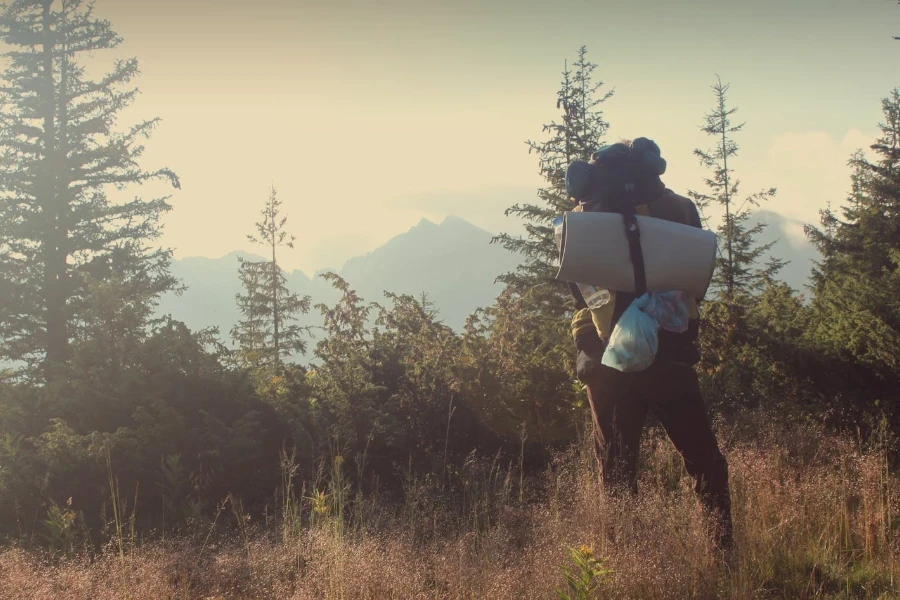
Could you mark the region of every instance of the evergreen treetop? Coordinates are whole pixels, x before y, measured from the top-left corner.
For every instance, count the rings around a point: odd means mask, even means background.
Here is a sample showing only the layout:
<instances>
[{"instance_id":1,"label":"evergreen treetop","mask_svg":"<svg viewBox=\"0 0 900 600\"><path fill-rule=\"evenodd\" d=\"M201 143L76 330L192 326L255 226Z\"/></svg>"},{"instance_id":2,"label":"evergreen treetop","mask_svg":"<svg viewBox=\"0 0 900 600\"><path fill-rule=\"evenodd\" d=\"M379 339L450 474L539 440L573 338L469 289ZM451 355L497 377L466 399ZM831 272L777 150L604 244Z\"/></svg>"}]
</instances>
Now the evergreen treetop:
<instances>
[{"instance_id":1,"label":"evergreen treetop","mask_svg":"<svg viewBox=\"0 0 900 600\"><path fill-rule=\"evenodd\" d=\"M587 48L583 45L578 51L577 59L571 67L566 62L555 106L560 112L559 119L544 125L542 129L547 136L543 141L527 140L529 152L537 154L540 173L547 184L538 190L539 203L517 204L507 209L505 213L525 220L525 237L516 237L503 233L492 240L512 251L523 255L524 261L516 272L506 274L499 278L519 295L532 295L548 316L559 317L567 308L567 291L554 281L557 253L552 220L573 207L566 192L565 179L566 168L573 160L585 160L600 146L609 127L603 116L601 105L613 95L613 90L602 92L605 83L595 79L596 64L587 59Z\"/></svg>"},{"instance_id":2,"label":"evergreen treetop","mask_svg":"<svg viewBox=\"0 0 900 600\"><path fill-rule=\"evenodd\" d=\"M160 216L170 209L167 198L114 200L107 194L160 178L179 188L179 178L167 168L147 171L138 164L144 151L143 141L159 123L154 118L123 129L117 128L119 113L133 102L138 90L131 85L139 70L135 59L117 60L110 72L95 80L86 75L84 57L117 47L121 42L108 21L94 17L93 5L82 0L12 0L0 12L0 40L10 48L4 55L7 65L0 78L0 277L5 283L0 289L0 357L54 369L64 366L71 356L70 342L91 324L86 315L90 310L92 282L116 279L122 287L117 296L140 316L140 324L147 324L155 298L177 284L168 272L172 252L154 246L160 234Z\"/></svg>"},{"instance_id":3,"label":"evergreen treetop","mask_svg":"<svg viewBox=\"0 0 900 600\"><path fill-rule=\"evenodd\" d=\"M753 208L775 196L776 189L772 188L739 198L739 180L734 175L733 160L740 149L733 136L742 130L745 123L733 124L731 118L738 110L728 106L727 96L730 86L717 77L716 84L712 86L715 97L715 107L705 115L701 130L715 140L715 144L710 150L694 150L701 164L713 172L704 181L709 191L704 193L691 190L687 192L708 224L708 209L713 205L719 205L724 211L723 221L716 227L719 239L719 253L711 287L730 305L758 290L780 270L784 263L775 258L763 267L758 266L760 261L775 243L757 244L756 239L766 226L760 223L752 226L748 223Z\"/></svg>"}]
</instances>

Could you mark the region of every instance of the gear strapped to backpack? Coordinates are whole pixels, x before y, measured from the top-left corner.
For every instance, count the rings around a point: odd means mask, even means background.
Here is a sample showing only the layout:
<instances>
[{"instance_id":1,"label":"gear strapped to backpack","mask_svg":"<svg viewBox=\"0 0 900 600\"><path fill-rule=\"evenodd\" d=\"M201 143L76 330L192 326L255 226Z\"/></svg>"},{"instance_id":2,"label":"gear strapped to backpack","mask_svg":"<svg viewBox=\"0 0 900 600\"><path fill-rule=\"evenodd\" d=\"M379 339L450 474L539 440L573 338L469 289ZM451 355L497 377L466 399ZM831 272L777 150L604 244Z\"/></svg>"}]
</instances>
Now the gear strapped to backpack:
<instances>
[{"instance_id":1,"label":"gear strapped to backpack","mask_svg":"<svg viewBox=\"0 0 900 600\"><path fill-rule=\"evenodd\" d=\"M640 241L640 230L636 217L636 207L643 207L659 197L664 188L659 178L665 171L666 164L657 145L647 138L638 138L629 146L623 143L605 146L593 153L591 162L577 161L568 166L566 177L567 193L581 204L585 211L615 212L622 215L632 266L634 270L635 293L639 298L646 290L646 273ZM569 283L577 306L582 309L587 306L576 284Z\"/></svg>"},{"instance_id":2,"label":"gear strapped to backpack","mask_svg":"<svg viewBox=\"0 0 900 600\"><path fill-rule=\"evenodd\" d=\"M596 369L608 341L618 321L632 302L647 290L647 276L641 244L641 231L636 216L647 216L702 228L696 208L691 201L666 188L659 177L666 171L666 164L660 155L659 147L649 139L637 138L630 147L623 143L603 147L593 154L590 162L578 161L572 163L566 171L567 193L579 204L573 211L614 213L622 215L622 225L628 245L628 255L634 271L635 292L611 291L610 300L600 308L589 308L577 284L568 283L576 304L576 311L572 321L572 332L578 353L577 371L581 380ZM690 318L688 331L680 334L660 330L658 355L679 362L693 364L700 358L695 345L699 323L699 298L688 297L687 302Z\"/></svg>"}]
</instances>

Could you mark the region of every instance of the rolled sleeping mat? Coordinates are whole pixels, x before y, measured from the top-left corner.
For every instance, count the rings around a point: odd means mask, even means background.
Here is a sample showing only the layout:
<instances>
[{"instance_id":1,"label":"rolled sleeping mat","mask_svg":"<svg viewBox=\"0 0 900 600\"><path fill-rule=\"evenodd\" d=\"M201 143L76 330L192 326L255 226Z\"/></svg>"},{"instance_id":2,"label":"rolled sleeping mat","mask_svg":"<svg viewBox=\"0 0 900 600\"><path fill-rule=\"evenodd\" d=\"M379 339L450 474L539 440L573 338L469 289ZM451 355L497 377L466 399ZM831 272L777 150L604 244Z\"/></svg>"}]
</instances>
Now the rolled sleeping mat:
<instances>
[{"instance_id":1,"label":"rolled sleeping mat","mask_svg":"<svg viewBox=\"0 0 900 600\"><path fill-rule=\"evenodd\" d=\"M611 290L634 293L635 289L634 273L622 215L617 213L587 212L567 212L564 216L560 249L560 266L556 278L563 281L589 284ZM702 298L708 289L715 265L717 242L715 234L709 231L671 221L640 215L636 215L645 265L647 290L652 292L683 291L695 298Z\"/></svg>"}]
</instances>

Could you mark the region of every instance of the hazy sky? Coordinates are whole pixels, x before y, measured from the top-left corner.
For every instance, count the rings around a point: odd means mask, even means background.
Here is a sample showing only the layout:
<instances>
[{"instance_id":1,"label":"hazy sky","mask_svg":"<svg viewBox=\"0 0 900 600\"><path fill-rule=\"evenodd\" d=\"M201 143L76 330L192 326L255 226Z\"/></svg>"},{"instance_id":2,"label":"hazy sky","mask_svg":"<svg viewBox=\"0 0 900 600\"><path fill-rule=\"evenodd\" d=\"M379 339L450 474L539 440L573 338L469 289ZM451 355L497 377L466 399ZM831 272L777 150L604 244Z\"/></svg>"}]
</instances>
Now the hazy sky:
<instances>
[{"instance_id":1,"label":"hazy sky","mask_svg":"<svg viewBox=\"0 0 900 600\"><path fill-rule=\"evenodd\" d=\"M272 184L277 187L298 243L284 255L286 267L307 270L339 266L349 257L371 249L425 217L437 220L454 213L494 232L517 227L502 211L516 201L531 202L539 182L536 157L528 154L525 139L542 137L541 125L556 117L555 95L565 59L573 59L581 43L587 45L598 74L616 93L604 108L612 139L645 135L658 141L670 166L664 181L679 192L702 187L703 173L691 151L711 144L699 130L703 114L712 107L715 74L732 83L731 100L747 123L736 168L746 193L775 185L780 193L767 208L802 221L812 221L827 201L841 203L848 187L846 161L853 149L870 144L880 120L880 101L899 81L900 7L892 0L544 1L380 1L96 0L96 8L126 40L113 55L139 58L141 97L125 118L162 117L162 124L148 144L145 167L170 166L182 177L183 189L175 193L163 243L176 247L176 256L219 256L236 248L253 249L245 240Z\"/></svg>"}]
</instances>

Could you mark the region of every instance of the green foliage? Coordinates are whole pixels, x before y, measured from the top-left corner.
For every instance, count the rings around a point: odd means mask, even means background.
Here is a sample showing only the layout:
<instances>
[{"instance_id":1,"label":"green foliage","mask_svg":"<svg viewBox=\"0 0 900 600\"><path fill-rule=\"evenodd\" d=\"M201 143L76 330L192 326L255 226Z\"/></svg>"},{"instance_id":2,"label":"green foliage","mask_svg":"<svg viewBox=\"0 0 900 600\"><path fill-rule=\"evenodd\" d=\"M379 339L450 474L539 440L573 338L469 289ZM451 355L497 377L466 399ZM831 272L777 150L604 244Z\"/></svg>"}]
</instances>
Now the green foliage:
<instances>
[{"instance_id":1,"label":"green foliage","mask_svg":"<svg viewBox=\"0 0 900 600\"><path fill-rule=\"evenodd\" d=\"M570 304L565 288L554 281L557 256L552 220L573 206L566 192L565 183L566 168L573 160L586 160L601 144L609 125L604 119L600 106L613 95L612 91L601 93L604 83L595 79L596 64L588 60L586 47L582 46L571 69L566 64L557 96L556 108L560 111L559 121L554 120L542 127L547 137L542 141L528 141L529 152L534 152L538 157L540 173L547 185L537 191L540 203L517 204L507 209L505 213L525 220L526 237L514 237L508 234L501 234L493 241L523 256L525 262L514 272L498 278L512 288L516 294L529 299L529 309L549 317L563 317Z\"/></svg>"},{"instance_id":2,"label":"green foliage","mask_svg":"<svg viewBox=\"0 0 900 600\"><path fill-rule=\"evenodd\" d=\"M807 234L823 256L813 273L813 322L808 333L809 341L824 359L841 366L842 371L852 377L844 387L851 414L858 420L861 414L873 416L882 411L891 416L895 425L899 417L900 401L896 391L900 382L900 364L896 351L900 340L900 219L900 91L895 89L882 102L883 121L880 125L881 135L871 147L876 159L868 160L862 152L855 153L849 162L853 169L851 194L839 214L830 208L821 212L821 227L807 226Z\"/></svg>"},{"instance_id":3,"label":"green foliage","mask_svg":"<svg viewBox=\"0 0 900 600\"><path fill-rule=\"evenodd\" d=\"M116 487L127 497L140 487L148 491L139 517L150 523L161 523L164 514L169 526L189 518L236 489L247 490L246 499L251 506L263 505L270 490L275 489L278 479L277 457L282 445L296 437L290 424L256 394L246 374L224 368L208 333L191 333L182 323L167 321L154 328L148 338L137 345L124 365L120 382L96 378L93 372L74 371L67 394L23 383L0 388L0 414L29 414L3 424L0 451L2 474L0 531L30 538L35 518L53 505L72 497L72 510L83 513L87 527L98 530L105 520L98 507L109 504L107 450L117 479ZM176 464L170 455L181 455ZM164 493L161 501L154 488Z\"/></svg>"},{"instance_id":4,"label":"green foliage","mask_svg":"<svg viewBox=\"0 0 900 600\"><path fill-rule=\"evenodd\" d=\"M83 61L94 53L116 48L121 41L107 21L94 17L92 4L77 0L60 3L17 0L6 4L0 17L0 38L9 49L4 55L7 66L0 79L4 102L0 116L0 281L0 357L33 366L43 366L43 376L65 382L67 361L79 353L69 345L75 339L109 342L120 328L130 333L146 325L156 296L176 286L167 269L172 253L151 247L159 235L159 219L170 207L165 199L119 201L107 193L160 178L179 188L178 178L167 168L146 172L138 164L145 148L142 144L159 122L153 119L117 131L117 115L131 104L137 92L131 85L138 72L136 59L120 60L99 80L89 78Z\"/></svg>"},{"instance_id":5,"label":"green foliage","mask_svg":"<svg viewBox=\"0 0 900 600\"><path fill-rule=\"evenodd\" d=\"M896 350L900 342L900 287L898 281L900 190L900 94L896 89L883 102L882 136L871 147L877 159L871 161L858 151L849 160L853 169L851 194L840 213L830 208L821 212L821 227L807 226L806 232L822 256L813 272L812 298L807 301L763 269L736 271L730 296L726 280L720 280L717 300L703 304L702 359L699 367L707 394L717 410L733 413L762 406L788 420L820 419L839 427L856 427L865 437L877 429L877 423L886 418L895 428L900 421L898 390L900 371ZM724 94L724 85L716 93Z\"/></svg>"},{"instance_id":6,"label":"green foliage","mask_svg":"<svg viewBox=\"0 0 900 600\"><path fill-rule=\"evenodd\" d=\"M900 309L897 267L900 262L900 150L900 90L895 90L881 103L885 121L881 124L882 135L871 148L877 156L877 161L870 161L861 153L855 153L850 162L854 169L852 193L843 211L843 220L830 209L822 212L822 228L807 227L808 234L823 256L814 273L815 306L819 319L817 337L831 352L860 361L883 376L900 374L900 365L896 353L900 336Z\"/></svg>"},{"instance_id":7,"label":"green foliage","mask_svg":"<svg viewBox=\"0 0 900 600\"><path fill-rule=\"evenodd\" d=\"M202 516L203 505L201 501L195 497L194 490L189 474L181 463L181 454L169 454L162 460L160 468L160 479L157 483L159 488L164 511L163 518L164 523L171 524L182 524L197 520Z\"/></svg>"},{"instance_id":8,"label":"green foliage","mask_svg":"<svg viewBox=\"0 0 900 600\"><path fill-rule=\"evenodd\" d=\"M601 92L604 83L595 79L596 64L588 60L586 47L582 46L572 67L565 65L555 107L560 111L560 118L542 126L547 137L542 141L528 141L529 151L537 154L540 173L547 185L538 191L539 203L517 204L507 209L506 214L525 219L526 237L499 234L493 241L523 256L523 262L515 272L502 275L498 280L506 284L506 290L481 317L471 322L466 339L479 361L493 364L495 381L488 381L482 368L478 368L480 387L488 386L499 393L486 395L491 400L484 409L502 435L509 436L525 422L529 439L539 444L552 444L571 439L579 400L572 373L574 354L568 326L568 314L573 305L567 288L555 280L557 256L552 220L573 207L565 188L565 170L573 160L586 160L600 146L609 127L600 108L613 92ZM490 338L480 343L478 336Z\"/></svg>"},{"instance_id":9,"label":"green foliage","mask_svg":"<svg viewBox=\"0 0 900 600\"><path fill-rule=\"evenodd\" d=\"M738 110L729 106L727 97L730 86L718 79L713 87L715 107L705 115L701 130L715 140L712 150L694 150L701 164L712 172L705 180L707 192L687 191L708 226L712 206L723 212L721 222L714 227L718 237L718 253L708 301L702 305L700 340L702 358L699 369L709 396L716 408L733 412L771 403L772 398L795 401L802 392L792 388L796 375L788 365L796 354L797 334L803 331L804 306L801 298L786 286L775 279L784 262L774 257L764 265L759 264L775 243L759 244L756 240L764 228L763 224L749 225L753 208L772 198L777 191L773 188L742 197L733 165L739 150L735 135L743 130L745 123L733 124L732 117ZM795 337L783 337L788 331Z\"/></svg>"},{"instance_id":10,"label":"green foliage","mask_svg":"<svg viewBox=\"0 0 900 600\"><path fill-rule=\"evenodd\" d=\"M43 535L51 552L69 555L74 549L76 533L76 524L77 516L75 512L68 508L71 504L71 497L67 503L67 508L52 504L48 510L47 515L42 521L45 530Z\"/></svg>"},{"instance_id":11,"label":"green foliage","mask_svg":"<svg viewBox=\"0 0 900 600\"><path fill-rule=\"evenodd\" d=\"M257 235L247 235L250 241L267 247L272 255L270 261L256 262L239 259L239 276L245 292L236 296L242 319L232 331L232 338L239 343L241 364L255 369L265 367L278 372L284 359L306 351L305 336L309 333L308 328L300 326L294 322L299 314L305 314L310 309L310 297L302 297L286 288L286 279L277 259L277 249L281 246L293 247L294 238L284 230L288 217L281 215L281 205L274 186L262 211L262 220L256 223Z\"/></svg>"},{"instance_id":12,"label":"green foliage","mask_svg":"<svg viewBox=\"0 0 900 600\"><path fill-rule=\"evenodd\" d=\"M266 343L272 332L270 322L271 312L266 300L267 280L272 271L265 262L249 261L239 256L238 274L244 293L236 295L236 300L241 319L231 331L232 340L237 343L239 350L237 357L242 365L253 368L258 368L264 363L267 352Z\"/></svg>"},{"instance_id":13,"label":"green foliage","mask_svg":"<svg viewBox=\"0 0 900 600\"><path fill-rule=\"evenodd\" d=\"M729 304L739 303L748 293L759 290L769 278L774 277L783 264L780 260L771 261L764 269L759 269L757 264L762 256L771 249L773 243L761 245L754 240L765 227L761 223L749 228L747 222L751 215L751 209L772 198L776 192L775 188L758 192L742 199L738 197L740 181L733 176L734 169L728 165L736 156L739 148L733 136L744 128L744 123L733 125L731 119L738 109L728 107L727 94L731 84L723 84L719 78L713 88L716 100L715 108L704 116L704 124L700 130L714 138L716 144L713 149L705 151L698 149L694 151L701 164L712 171L712 175L705 180L709 193L689 191L689 195L694 201L702 215L712 205L719 205L724 211L723 222L716 227L719 238L719 251L712 286L714 291Z\"/></svg>"},{"instance_id":14,"label":"green foliage","mask_svg":"<svg viewBox=\"0 0 900 600\"><path fill-rule=\"evenodd\" d=\"M318 343L315 353L317 363L311 365L308 376L314 410L327 426L328 439L340 439L348 448L344 453L350 465L359 466L363 454L377 475L390 481L396 477L398 466L412 466L416 471L439 472L446 460L463 456L474 447L495 445L494 438L485 431L476 416L479 405L463 392L464 379L460 371L462 344L459 336L438 321L427 298L418 299L407 295L385 294L392 306L366 305L346 281L333 274L325 274L325 278L342 294L335 306L318 305L324 316L326 337ZM374 313L374 326L368 327L369 317Z\"/></svg>"},{"instance_id":15,"label":"green foliage","mask_svg":"<svg viewBox=\"0 0 900 600\"><path fill-rule=\"evenodd\" d=\"M805 339L813 318L810 308L798 294L784 283L770 279L746 306L729 306L723 301L706 302L703 307L700 341L702 358L697 367L709 401L717 412L732 415L763 408L788 420L795 420L815 416L819 418L832 408L828 403L828 383L820 371L825 368ZM733 326L737 315L739 326Z\"/></svg>"},{"instance_id":16,"label":"green foliage","mask_svg":"<svg viewBox=\"0 0 900 600\"><path fill-rule=\"evenodd\" d=\"M558 597L562 600L589 600L600 587L605 579L609 577L611 571L604 566L602 561L595 557L591 548L583 545L578 548L569 548L567 552L570 561L569 565L564 566L561 570L566 582L566 587L557 591Z\"/></svg>"},{"instance_id":17,"label":"green foliage","mask_svg":"<svg viewBox=\"0 0 900 600\"><path fill-rule=\"evenodd\" d=\"M501 437L510 440L519 440L521 427L525 426L527 436L535 450L571 442L574 425L583 417L583 395L573 375L574 352L566 320L550 318L530 309L527 298L520 298L508 287L497 299L494 305L470 317L464 332L460 362L463 370L460 378L466 397L476 399L481 419Z\"/></svg>"}]
</instances>

